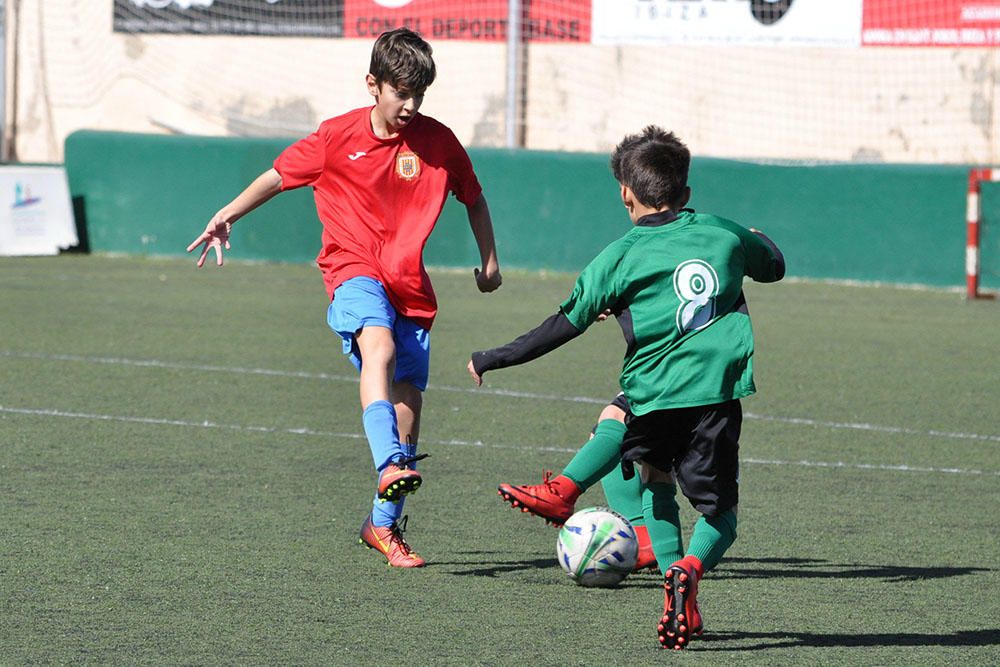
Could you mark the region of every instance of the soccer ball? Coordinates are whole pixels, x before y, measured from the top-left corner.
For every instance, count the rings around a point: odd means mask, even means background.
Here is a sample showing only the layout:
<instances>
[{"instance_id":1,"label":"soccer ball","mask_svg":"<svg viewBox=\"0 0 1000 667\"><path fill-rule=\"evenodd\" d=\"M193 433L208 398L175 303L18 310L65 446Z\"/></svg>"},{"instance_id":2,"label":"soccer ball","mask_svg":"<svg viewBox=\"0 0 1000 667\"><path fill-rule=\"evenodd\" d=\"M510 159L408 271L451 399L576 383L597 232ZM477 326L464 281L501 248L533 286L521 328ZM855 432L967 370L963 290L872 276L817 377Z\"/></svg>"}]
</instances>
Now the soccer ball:
<instances>
[{"instance_id":1,"label":"soccer ball","mask_svg":"<svg viewBox=\"0 0 1000 667\"><path fill-rule=\"evenodd\" d=\"M578 511L567 520L561 529L557 541L558 562L568 576L581 586L590 587L611 587L621 582L632 570L636 563L638 555L638 541L633 527L626 518L610 509L594 507Z\"/></svg>"}]
</instances>

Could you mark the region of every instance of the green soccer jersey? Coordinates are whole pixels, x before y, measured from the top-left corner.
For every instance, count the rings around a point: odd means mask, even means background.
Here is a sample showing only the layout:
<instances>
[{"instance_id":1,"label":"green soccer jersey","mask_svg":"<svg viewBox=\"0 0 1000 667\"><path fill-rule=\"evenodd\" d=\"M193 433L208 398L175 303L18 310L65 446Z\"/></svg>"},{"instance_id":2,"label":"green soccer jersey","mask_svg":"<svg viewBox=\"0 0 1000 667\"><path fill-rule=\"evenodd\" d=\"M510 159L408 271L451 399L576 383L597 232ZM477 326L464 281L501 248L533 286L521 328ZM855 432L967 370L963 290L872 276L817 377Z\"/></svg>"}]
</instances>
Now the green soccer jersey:
<instances>
[{"instance_id":1,"label":"green soccer jersey","mask_svg":"<svg viewBox=\"0 0 1000 667\"><path fill-rule=\"evenodd\" d=\"M755 391L752 368L754 345L750 319L741 288L744 276L766 283L781 279L784 261L776 249L756 234L728 220L683 209L678 215L668 212L645 216L625 235L605 248L581 273L569 298L560 305L563 313L578 330L583 331L606 309L619 313L628 345L619 382L637 416L655 410L707 405L748 396Z\"/></svg>"}]
</instances>

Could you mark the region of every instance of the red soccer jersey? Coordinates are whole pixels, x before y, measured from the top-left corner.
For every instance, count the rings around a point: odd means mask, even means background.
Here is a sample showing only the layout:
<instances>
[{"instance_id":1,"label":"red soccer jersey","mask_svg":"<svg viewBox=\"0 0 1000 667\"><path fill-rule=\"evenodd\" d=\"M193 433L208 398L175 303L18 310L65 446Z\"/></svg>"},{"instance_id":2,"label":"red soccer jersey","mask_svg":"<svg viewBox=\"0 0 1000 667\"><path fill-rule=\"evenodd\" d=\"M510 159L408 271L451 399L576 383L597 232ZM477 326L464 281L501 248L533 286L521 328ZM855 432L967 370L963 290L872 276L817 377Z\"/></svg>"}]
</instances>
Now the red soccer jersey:
<instances>
[{"instance_id":1,"label":"red soccer jersey","mask_svg":"<svg viewBox=\"0 0 1000 667\"><path fill-rule=\"evenodd\" d=\"M374 135L370 120L371 106L324 121L316 132L286 148L273 163L282 178L282 190L312 185L318 216L323 224L322 249L317 258L331 300L336 288L351 277L367 276L381 281L391 302L398 312L429 330L437 311L436 297L422 260L423 249L450 191L464 204L473 205L482 191L466 152L450 129L432 118L419 114L396 136L385 140Z\"/></svg>"}]
</instances>

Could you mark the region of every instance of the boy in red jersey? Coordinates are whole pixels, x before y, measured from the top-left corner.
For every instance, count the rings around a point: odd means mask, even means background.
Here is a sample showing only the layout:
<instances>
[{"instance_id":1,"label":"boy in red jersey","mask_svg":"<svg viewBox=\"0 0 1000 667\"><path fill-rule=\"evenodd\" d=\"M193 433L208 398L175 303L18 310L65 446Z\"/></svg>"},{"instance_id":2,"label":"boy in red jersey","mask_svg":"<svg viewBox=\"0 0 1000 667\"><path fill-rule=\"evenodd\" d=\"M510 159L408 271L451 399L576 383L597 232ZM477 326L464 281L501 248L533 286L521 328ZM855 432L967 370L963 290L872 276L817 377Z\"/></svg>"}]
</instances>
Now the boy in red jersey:
<instances>
[{"instance_id":1,"label":"boy in red jersey","mask_svg":"<svg viewBox=\"0 0 1000 667\"><path fill-rule=\"evenodd\" d=\"M324 121L316 132L286 148L269 168L232 201L213 216L203 233L188 246L188 253L203 244L197 266L202 267L211 248L220 267L234 222L285 189L312 186L318 215L323 225L322 248L317 259L331 301L326 318L330 327L342 337L344 351L359 370L362 419L379 479L372 512L362 525L360 542L382 553L393 567L422 567L425 563L402 537L403 496L418 489L422 480L415 466L422 400L429 368L429 334L437 309L435 294L423 264L422 251L450 192L466 206L470 225L481 255L481 267L473 271L479 291L492 292L502 284L489 209L467 154L453 133L440 122L418 113L425 91L437 75L430 45L408 28L382 33L375 43L366 84L376 103Z\"/></svg>"}]
</instances>

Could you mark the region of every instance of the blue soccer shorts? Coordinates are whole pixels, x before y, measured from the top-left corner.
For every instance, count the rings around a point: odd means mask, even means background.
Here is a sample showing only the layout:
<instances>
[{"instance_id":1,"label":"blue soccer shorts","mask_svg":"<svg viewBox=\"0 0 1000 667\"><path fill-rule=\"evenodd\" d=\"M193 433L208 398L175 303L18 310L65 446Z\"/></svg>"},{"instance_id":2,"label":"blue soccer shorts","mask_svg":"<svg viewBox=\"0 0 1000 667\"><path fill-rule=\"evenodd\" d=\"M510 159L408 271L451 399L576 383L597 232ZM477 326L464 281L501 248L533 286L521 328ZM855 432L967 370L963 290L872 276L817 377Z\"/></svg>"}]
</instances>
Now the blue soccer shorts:
<instances>
[{"instance_id":1,"label":"blue soccer shorts","mask_svg":"<svg viewBox=\"0 0 1000 667\"><path fill-rule=\"evenodd\" d=\"M343 353L348 356L353 365L360 371L362 362L355 336L365 326L379 326L392 330L396 349L396 364L394 381L411 383L421 391L425 390L428 382L430 347L429 332L406 317L398 314L390 302L383 285L373 278L362 276L346 280L335 291L333 300L328 308L327 317L328 326L343 339Z\"/></svg>"}]
</instances>

